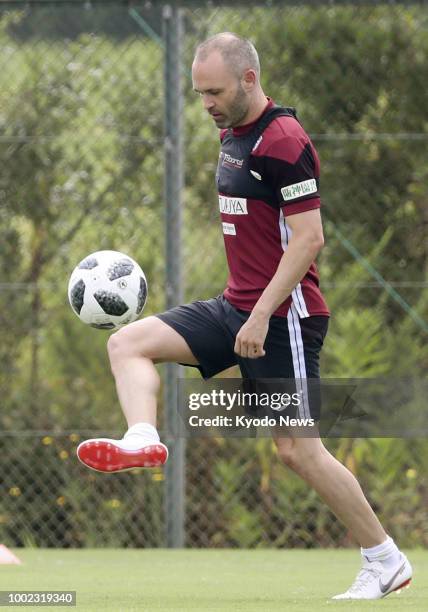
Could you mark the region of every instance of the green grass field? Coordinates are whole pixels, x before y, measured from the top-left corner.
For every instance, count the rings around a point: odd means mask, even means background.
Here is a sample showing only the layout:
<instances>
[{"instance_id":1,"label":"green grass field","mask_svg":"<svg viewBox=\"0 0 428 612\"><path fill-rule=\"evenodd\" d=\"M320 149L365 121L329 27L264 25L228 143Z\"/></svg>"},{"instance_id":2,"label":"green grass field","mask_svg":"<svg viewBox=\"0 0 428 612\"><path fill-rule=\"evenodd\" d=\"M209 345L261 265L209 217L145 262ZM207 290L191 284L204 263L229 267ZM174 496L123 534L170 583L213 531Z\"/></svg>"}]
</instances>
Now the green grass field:
<instances>
[{"instance_id":1,"label":"green grass field","mask_svg":"<svg viewBox=\"0 0 428 612\"><path fill-rule=\"evenodd\" d=\"M77 608L86 612L112 610L117 612L142 611L183 611L200 610L266 612L291 610L309 612L320 610L397 610L403 609L424 612L428 611L428 551L413 551L408 555L414 567L414 580L410 588L376 602L336 602L328 600L331 595L347 589L359 568L359 556L356 550L140 550L41 550L19 549L14 551L24 563L20 566L0 566L0 590L77 590ZM26 610L41 608L26 606ZM50 606L50 610L63 608Z\"/></svg>"}]
</instances>

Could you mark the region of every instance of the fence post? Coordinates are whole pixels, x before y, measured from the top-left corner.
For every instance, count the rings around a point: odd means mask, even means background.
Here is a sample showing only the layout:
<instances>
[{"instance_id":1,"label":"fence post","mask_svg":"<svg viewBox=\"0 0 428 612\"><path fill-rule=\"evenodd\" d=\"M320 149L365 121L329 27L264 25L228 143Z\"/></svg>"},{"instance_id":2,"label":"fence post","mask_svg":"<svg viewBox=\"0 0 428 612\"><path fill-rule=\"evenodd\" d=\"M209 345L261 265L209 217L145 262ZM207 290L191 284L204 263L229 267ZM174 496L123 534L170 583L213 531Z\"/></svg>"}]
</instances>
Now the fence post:
<instances>
[{"instance_id":1,"label":"fence post","mask_svg":"<svg viewBox=\"0 0 428 612\"><path fill-rule=\"evenodd\" d=\"M166 304L169 309L183 300L181 241L182 211L183 163L182 131L183 101L181 77L182 12L180 8L165 5L163 11L163 31L165 55L164 71L165 135L164 139L165 159L165 176L164 181L166 216L165 221L166 243ZM166 543L169 548L184 547L184 521L185 487L184 465L185 461L185 440L177 436L178 425L177 400L178 379L182 372L182 367L176 364L167 364L165 368L165 418L166 440L169 447L170 456L165 469L165 497Z\"/></svg>"}]
</instances>

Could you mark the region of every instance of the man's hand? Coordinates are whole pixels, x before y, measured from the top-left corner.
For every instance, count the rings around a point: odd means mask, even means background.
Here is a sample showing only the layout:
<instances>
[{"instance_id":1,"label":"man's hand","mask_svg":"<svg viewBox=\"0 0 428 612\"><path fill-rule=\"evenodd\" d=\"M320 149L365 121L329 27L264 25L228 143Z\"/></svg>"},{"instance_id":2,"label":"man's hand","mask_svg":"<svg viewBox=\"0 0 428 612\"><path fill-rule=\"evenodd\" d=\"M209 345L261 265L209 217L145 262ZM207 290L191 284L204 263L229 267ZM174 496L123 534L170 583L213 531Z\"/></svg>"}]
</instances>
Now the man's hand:
<instances>
[{"instance_id":1,"label":"man's hand","mask_svg":"<svg viewBox=\"0 0 428 612\"><path fill-rule=\"evenodd\" d=\"M244 358L257 358L265 356L264 344L267 334L269 326L269 317L258 315L253 312L237 334L235 343L234 352Z\"/></svg>"}]
</instances>

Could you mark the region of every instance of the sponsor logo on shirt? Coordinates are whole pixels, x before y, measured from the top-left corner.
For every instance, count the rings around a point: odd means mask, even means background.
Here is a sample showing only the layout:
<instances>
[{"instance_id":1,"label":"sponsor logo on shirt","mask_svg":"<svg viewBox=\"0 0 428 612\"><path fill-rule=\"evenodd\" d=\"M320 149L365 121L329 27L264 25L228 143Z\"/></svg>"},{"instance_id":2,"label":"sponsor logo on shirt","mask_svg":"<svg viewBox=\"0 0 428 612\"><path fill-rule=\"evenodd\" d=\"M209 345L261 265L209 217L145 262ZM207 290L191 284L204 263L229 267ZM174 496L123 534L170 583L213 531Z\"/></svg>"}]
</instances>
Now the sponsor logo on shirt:
<instances>
[{"instance_id":1,"label":"sponsor logo on shirt","mask_svg":"<svg viewBox=\"0 0 428 612\"><path fill-rule=\"evenodd\" d=\"M234 224L232 223L228 223L224 222L222 223L223 229L223 234L230 235L236 235L236 229Z\"/></svg>"},{"instance_id":2,"label":"sponsor logo on shirt","mask_svg":"<svg viewBox=\"0 0 428 612\"><path fill-rule=\"evenodd\" d=\"M242 168L244 161L243 157L242 159L235 158L228 154L229 153L220 152L220 156L222 159L222 165L226 165L231 166L235 168Z\"/></svg>"},{"instance_id":3,"label":"sponsor logo on shirt","mask_svg":"<svg viewBox=\"0 0 428 612\"><path fill-rule=\"evenodd\" d=\"M248 215L247 206L247 198L240 198L230 197L219 195L219 208L221 213L233 215Z\"/></svg>"},{"instance_id":4,"label":"sponsor logo on shirt","mask_svg":"<svg viewBox=\"0 0 428 612\"><path fill-rule=\"evenodd\" d=\"M284 201L287 201L304 196L318 192L317 191L316 179L310 179L305 181L301 182L281 188L281 193L283 197Z\"/></svg>"}]
</instances>

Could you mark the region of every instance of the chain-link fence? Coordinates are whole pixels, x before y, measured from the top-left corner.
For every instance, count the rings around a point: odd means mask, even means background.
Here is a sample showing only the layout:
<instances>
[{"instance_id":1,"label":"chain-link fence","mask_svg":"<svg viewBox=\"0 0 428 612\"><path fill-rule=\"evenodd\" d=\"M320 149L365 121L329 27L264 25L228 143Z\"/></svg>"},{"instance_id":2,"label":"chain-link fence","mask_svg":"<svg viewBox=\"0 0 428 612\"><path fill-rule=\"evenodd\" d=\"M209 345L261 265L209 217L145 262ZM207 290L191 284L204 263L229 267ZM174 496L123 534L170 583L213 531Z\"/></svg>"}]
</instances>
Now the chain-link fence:
<instances>
[{"instance_id":1,"label":"chain-link fence","mask_svg":"<svg viewBox=\"0 0 428 612\"><path fill-rule=\"evenodd\" d=\"M111 477L86 471L74 458L78 441L96 434L120 436L124 427L106 357L104 332L85 329L67 306L66 287L70 270L89 252L110 247L128 253L140 262L149 280L148 314L164 309L166 300L163 122L165 107L163 4L159 2L76 2L4 2L0 12L0 160L0 328L1 454L0 541L10 545L69 546L157 546L165 544L165 473L159 470ZM218 138L191 87L190 68L195 45L211 34L229 29L252 39L260 53L263 89L279 103L295 106L321 157L321 185L326 242L320 261L322 285L333 315L323 357L325 376L426 375L428 213L426 156L428 95L424 80L428 55L428 10L425 3L278 3L212 6L202 2L183 3L184 166L182 263L185 300L210 298L223 290L226 274L213 178L218 157ZM349 535L304 483L280 465L270 440L198 440L189 442L186 453L185 543L189 546L294 546L347 545ZM327 441L340 459L357 474L387 529L405 545L426 544L428 493L425 471L428 450L425 441L385 440ZM161 429L165 402L160 398Z\"/></svg>"},{"instance_id":2,"label":"chain-link fence","mask_svg":"<svg viewBox=\"0 0 428 612\"><path fill-rule=\"evenodd\" d=\"M84 547L164 547L166 539L163 506L165 479L161 468L142 472L137 470L113 476L90 472L76 461L75 446L86 437L98 432L60 433L29 431L1 436L0 447L2 456L0 526L2 543L12 546ZM321 504L315 492L277 460L273 445L269 439L200 439L188 445L186 461L186 490L185 545L196 547L286 547L345 546L354 544L347 532L325 505ZM404 546L426 546L427 498L425 469L428 453L425 439L409 442L397 439L365 440L348 440L327 444L335 453L359 478L362 485L369 493L369 499L390 533Z\"/></svg>"}]
</instances>

